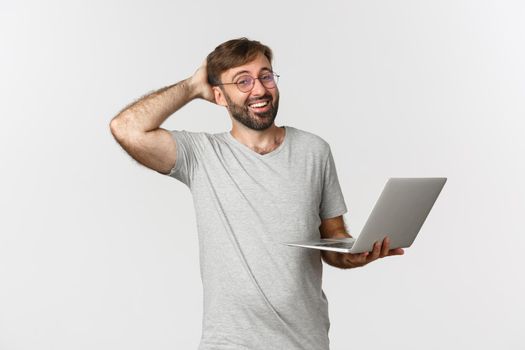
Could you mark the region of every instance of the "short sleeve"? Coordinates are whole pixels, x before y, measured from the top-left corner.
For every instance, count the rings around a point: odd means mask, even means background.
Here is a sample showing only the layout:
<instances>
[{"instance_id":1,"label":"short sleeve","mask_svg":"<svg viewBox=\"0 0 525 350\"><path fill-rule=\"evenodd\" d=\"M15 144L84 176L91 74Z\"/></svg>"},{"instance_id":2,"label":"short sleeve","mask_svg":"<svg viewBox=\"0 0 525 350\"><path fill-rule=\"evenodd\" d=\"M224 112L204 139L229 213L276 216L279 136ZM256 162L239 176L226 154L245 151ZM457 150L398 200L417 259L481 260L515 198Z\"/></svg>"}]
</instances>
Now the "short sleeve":
<instances>
[{"instance_id":1,"label":"short sleeve","mask_svg":"<svg viewBox=\"0 0 525 350\"><path fill-rule=\"evenodd\" d=\"M198 134L190 132L174 130L170 132L176 144L176 162L174 166L167 175L176 179L187 185L190 189L192 182L198 163Z\"/></svg>"},{"instance_id":2,"label":"short sleeve","mask_svg":"<svg viewBox=\"0 0 525 350\"><path fill-rule=\"evenodd\" d=\"M346 213L347 209L342 192L338 179L335 163L330 149L329 148L328 156L325 164L323 176L323 183L322 196L320 206L320 217L322 220L339 216Z\"/></svg>"}]
</instances>

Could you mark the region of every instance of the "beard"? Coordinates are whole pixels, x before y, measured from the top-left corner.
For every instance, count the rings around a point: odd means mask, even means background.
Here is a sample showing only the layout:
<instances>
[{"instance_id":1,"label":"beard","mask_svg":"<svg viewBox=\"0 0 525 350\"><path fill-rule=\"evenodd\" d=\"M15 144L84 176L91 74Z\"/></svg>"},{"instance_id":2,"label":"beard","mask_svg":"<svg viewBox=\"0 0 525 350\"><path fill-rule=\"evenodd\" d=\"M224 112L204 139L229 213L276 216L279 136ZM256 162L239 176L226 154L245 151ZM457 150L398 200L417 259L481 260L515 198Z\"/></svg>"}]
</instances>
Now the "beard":
<instances>
[{"instance_id":1,"label":"beard","mask_svg":"<svg viewBox=\"0 0 525 350\"><path fill-rule=\"evenodd\" d=\"M224 94L226 100L228 104L228 108L233 118L250 129L259 131L268 129L273 124L277 114L279 101L279 94L274 101L271 95L266 95L261 98L247 100L244 105L239 105L234 103L227 94ZM258 113L259 112L254 112L249 109L249 104L255 100L259 100L262 99L268 99L270 107L267 111Z\"/></svg>"}]
</instances>

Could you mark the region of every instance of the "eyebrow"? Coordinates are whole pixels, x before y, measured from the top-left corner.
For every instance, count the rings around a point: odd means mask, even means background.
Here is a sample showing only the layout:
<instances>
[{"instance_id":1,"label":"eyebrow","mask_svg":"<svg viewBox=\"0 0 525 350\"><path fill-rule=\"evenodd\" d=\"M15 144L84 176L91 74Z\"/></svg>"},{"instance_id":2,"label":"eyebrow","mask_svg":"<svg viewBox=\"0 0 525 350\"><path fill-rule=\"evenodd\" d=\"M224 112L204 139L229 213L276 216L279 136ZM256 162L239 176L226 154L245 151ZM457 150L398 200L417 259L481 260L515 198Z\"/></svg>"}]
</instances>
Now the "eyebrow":
<instances>
[{"instance_id":1,"label":"eyebrow","mask_svg":"<svg viewBox=\"0 0 525 350\"><path fill-rule=\"evenodd\" d=\"M232 81L236 79L235 78L239 75L244 73L248 73L249 74L250 72L246 70L242 70L244 71L237 72L232 78ZM263 71L268 71L272 72L272 69L267 67L264 67L260 69L259 74Z\"/></svg>"}]
</instances>

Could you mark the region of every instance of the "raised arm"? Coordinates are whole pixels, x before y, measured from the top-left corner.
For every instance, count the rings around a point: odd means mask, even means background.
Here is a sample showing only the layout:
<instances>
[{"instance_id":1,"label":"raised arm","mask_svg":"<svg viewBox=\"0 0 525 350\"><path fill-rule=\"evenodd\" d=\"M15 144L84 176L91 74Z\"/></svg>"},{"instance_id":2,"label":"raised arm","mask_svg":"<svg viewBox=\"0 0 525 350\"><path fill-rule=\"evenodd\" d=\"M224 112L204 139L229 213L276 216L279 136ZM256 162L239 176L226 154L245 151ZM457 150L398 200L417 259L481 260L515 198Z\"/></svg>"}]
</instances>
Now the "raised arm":
<instances>
[{"instance_id":1,"label":"raised arm","mask_svg":"<svg viewBox=\"0 0 525 350\"><path fill-rule=\"evenodd\" d=\"M194 74L189 78L151 93L128 106L110 121L110 130L117 141L129 155L140 163L149 168L167 175L176 163L176 145L169 132L160 126L167 118L193 99L200 98L215 103L212 89L207 81L206 64L205 61Z\"/></svg>"}]
</instances>

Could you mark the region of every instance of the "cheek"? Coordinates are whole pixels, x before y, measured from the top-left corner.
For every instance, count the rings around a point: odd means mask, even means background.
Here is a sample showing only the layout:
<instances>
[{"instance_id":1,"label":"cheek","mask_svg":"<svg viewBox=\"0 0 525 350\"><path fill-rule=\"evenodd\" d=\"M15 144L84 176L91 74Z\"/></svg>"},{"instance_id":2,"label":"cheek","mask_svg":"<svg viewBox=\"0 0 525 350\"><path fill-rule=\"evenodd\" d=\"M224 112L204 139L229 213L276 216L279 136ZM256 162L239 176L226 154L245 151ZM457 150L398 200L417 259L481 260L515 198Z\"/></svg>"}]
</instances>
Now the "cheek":
<instances>
[{"instance_id":1,"label":"cheek","mask_svg":"<svg viewBox=\"0 0 525 350\"><path fill-rule=\"evenodd\" d=\"M234 102L232 107L237 110L245 112L249 110L249 108L247 104L246 105L246 100L240 100L238 101L232 101Z\"/></svg>"},{"instance_id":2,"label":"cheek","mask_svg":"<svg viewBox=\"0 0 525 350\"><path fill-rule=\"evenodd\" d=\"M235 96L230 95L230 99L233 104L240 106L245 106L247 100L248 98L246 97L248 96L236 94L238 95L233 95Z\"/></svg>"},{"instance_id":3,"label":"cheek","mask_svg":"<svg viewBox=\"0 0 525 350\"><path fill-rule=\"evenodd\" d=\"M249 99L245 98L243 99L239 99L237 103L239 104L237 105L244 107L244 108L248 108L247 101Z\"/></svg>"},{"instance_id":4,"label":"cheek","mask_svg":"<svg viewBox=\"0 0 525 350\"><path fill-rule=\"evenodd\" d=\"M277 105L279 100L279 94L276 90L276 92L272 92L272 103L273 105Z\"/></svg>"}]
</instances>

